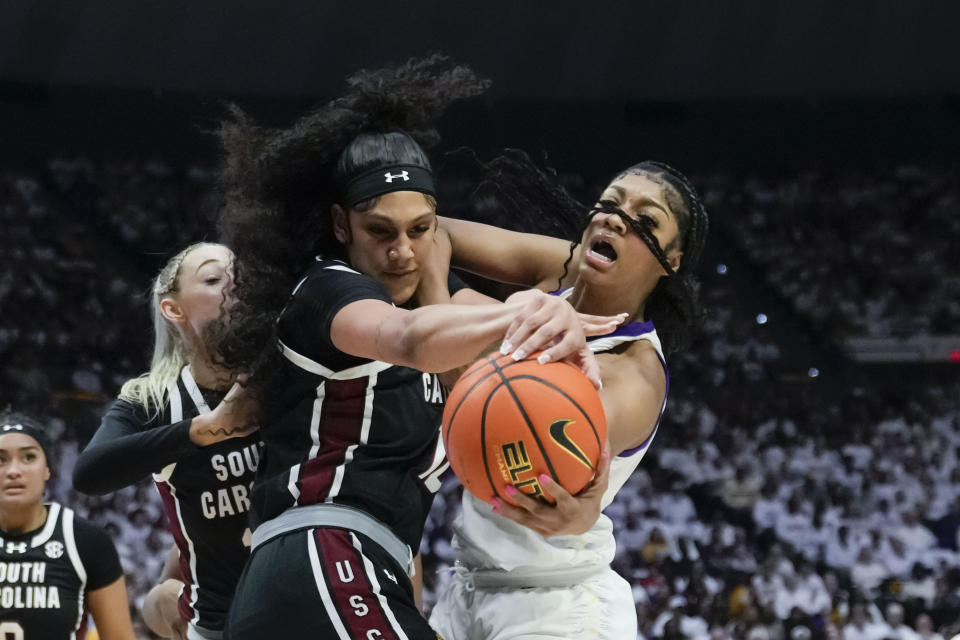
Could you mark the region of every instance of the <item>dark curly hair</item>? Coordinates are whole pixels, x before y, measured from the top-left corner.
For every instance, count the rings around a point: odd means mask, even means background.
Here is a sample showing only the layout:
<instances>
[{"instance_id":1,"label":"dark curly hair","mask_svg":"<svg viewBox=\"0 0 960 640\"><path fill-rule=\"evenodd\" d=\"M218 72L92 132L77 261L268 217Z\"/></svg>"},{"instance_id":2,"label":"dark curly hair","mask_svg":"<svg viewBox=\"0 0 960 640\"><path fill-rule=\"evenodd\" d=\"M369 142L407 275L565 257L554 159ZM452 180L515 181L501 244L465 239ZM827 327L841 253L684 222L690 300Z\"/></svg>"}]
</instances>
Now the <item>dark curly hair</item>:
<instances>
[{"instance_id":1,"label":"dark curly hair","mask_svg":"<svg viewBox=\"0 0 960 640\"><path fill-rule=\"evenodd\" d=\"M466 67L452 65L444 56L410 60L403 65L371 71L361 70L348 78L346 93L307 114L285 129L270 129L259 126L235 104L229 108L230 116L215 131L224 151L218 180L222 201L216 224L222 241L236 254L235 290L237 301L230 311L228 321L219 322L214 333L221 364L231 370L249 372L252 387L259 392L275 388L280 369L275 341L275 323L297 281L317 253L336 255L341 250L333 237L329 212L338 199L345 180L360 171L384 163L404 162L430 168L421 146L428 147L439 141L435 123L452 102L482 93L490 84ZM373 206L372 200L353 206L361 209Z\"/></svg>"},{"instance_id":2,"label":"dark curly hair","mask_svg":"<svg viewBox=\"0 0 960 640\"><path fill-rule=\"evenodd\" d=\"M444 213L519 231L560 237L571 240L570 252L558 282L558 287L568 273L570 262L593 213L599 207L589 207L578 201L560 184L554 171L540 168L525 152L511 149L488 163L482 163L471 152L460 150L452 158L459 175L473 184L467 209ZM677 218L679 230L675 245L684 252L678 269L660 281L648 298L645 307L646 319L654 321L666 354L681 349L689 343L695 330L702 322L704 313L699 300L699 286L693 273L704 248L708 226L707 214L693 186L683 174L662 162L646 161L632 166L616 175L613 180L631 173L646 175L663 186L665 199ZM645 242L657 244L651 235ZM661 252L659 246L652 247L652 252Z\"/></svg>"}]
</instances>

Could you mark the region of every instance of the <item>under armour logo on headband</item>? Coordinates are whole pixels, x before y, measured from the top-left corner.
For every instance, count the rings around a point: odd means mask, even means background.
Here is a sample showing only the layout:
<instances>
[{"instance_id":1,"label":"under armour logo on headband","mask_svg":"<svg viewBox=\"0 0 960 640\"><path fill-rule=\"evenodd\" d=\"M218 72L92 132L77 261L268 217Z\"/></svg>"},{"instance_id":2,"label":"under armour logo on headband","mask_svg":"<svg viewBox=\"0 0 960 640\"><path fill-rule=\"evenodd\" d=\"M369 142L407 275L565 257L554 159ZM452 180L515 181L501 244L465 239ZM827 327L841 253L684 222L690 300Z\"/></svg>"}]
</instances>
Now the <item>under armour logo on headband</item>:
<instances>
[{"instance_id":1,"label":"under armour logo on headband","mask_svg":"<svg viewBox=\"0 0 960 640\"><path fill-rule=\"evenodd\" d=\"M24 427L20 424L6 424L2 426L2 431L8 431L15 430L22 431Z\"/></svg>"},{"instance_id":2,"label":"under armour logo on headband","mask_svg":"<svg viewBox=\"0 0 960 640\"><path fill-rule=\"evenodd\" d=\"M376 167L353 178L344 186L340 202L350 209L359 202L397 191L410 191L419 192L429 196L435 196L435 188L432 173L428 168L410 164L393 164Z\"/></svg>"},{"instance_id":3,"label":"under armour logo on headband","mask_svg":"<svg viewBox=\"0 0 960 640\"><path fill-rule=\"evenodd\" d=\"M384 174L386 184L387 183L392 183L394 179L401 179L406 182L409 181L409 176L408 171L404 170L397 174L391 174L389 171Z\"/></svg>"}]
</instances>

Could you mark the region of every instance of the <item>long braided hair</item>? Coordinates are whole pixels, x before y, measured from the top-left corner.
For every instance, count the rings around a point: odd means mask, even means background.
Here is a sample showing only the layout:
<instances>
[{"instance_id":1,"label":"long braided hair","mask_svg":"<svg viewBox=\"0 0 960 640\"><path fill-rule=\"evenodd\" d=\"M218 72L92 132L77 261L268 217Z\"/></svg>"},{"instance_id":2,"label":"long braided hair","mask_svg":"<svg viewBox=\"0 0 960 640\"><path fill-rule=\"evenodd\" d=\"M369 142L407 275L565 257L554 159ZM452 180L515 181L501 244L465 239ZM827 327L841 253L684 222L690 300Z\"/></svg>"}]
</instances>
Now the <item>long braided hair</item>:
<instances>
[{"instance_id":1,"label":"long braided hair","mask_svg":"<svg viewBox=\"0 0 960 640\"><path fill-rule=\"evenodd\" d=\"M657 326L665 353L670 353L686 347L703 320L704 312L699 300L699 284L694 273L705 246L709 223L708 215L695 189L687 177L669 165L656 161L644 161L630 167L616 176L614 180L628 174L643 175L663 185L665 198L678 222L678 233L671 246L661 248L645 218L633 219L601 202L591 210L591 215L597 211L613 212L621 216L647 245L669 275L660 279L648 298L645 306L646 318ZM684 252L676 271L667 263L665 252L675 247Z\"/></svg>"},{"instance_id":2,"label":"long braided hair","mask_svg":"<svg viewBox=\"0 0 960 640\"><path fill-rule=\"evenodd\" d=\"M222 201L217 227L222 240L236 254L235 291L237 301L229 313L229 321L220 323L217 342L221 365L233 371L249 372L252 389L265 400L282 381L278 379L281 368L275 341L275 324L293 288L316 254L339 252L330 224L330 209L340 195L342 176L336 164L347 148L365 149L380 146L428 147L440 140L435 123L452 102L482 93L490 84L467 67L452 65L444 56L410 60L399 66L370 71L364 69L347 78L347 92L300 118L288 128L270 129L259 126L240 107L230 106L230 115L216 131L224 153L218 180Z\"/></svg>"}]
</instances>

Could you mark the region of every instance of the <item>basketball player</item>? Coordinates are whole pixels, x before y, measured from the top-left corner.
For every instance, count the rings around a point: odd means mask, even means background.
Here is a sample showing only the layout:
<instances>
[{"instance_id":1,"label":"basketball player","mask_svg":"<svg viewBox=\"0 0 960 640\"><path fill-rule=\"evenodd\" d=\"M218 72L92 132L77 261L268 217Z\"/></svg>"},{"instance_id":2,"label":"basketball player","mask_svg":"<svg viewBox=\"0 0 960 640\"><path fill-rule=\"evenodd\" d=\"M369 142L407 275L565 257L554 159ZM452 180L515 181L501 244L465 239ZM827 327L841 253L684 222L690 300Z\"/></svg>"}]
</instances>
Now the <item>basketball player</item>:
<instances>
[{"instance_id":1,"label":"basketball player","mask_svg":"<svg viewBox=\"0 0 960 640\"><path fill-rule=\"evenodd\" d=\"M252 552L230 612L227 636L232 640L283 638L362 638L435 640L436 636L418 610L409 576L427 513L447 462L438 438L444 391L435 373L466 365L491 343L506 340L518 351L532 351L558 340L545 353L554 359L575 355L590 375L593 364L579 320L569 303L536 291L523 292L504 303L469 304L486 300L446 273L449 259L435 243L437 223L433 174L424 151L412 137L389 126L404 121L408 130L418 130L410 114L475 90L478 81L467 69L436 70L436 59L392 70L359 74L351 80L352 93L268 138L251 126L239 141L242 121L230 124L226 167L237 168L254 145L263 150L248 172L236 176L237 189L259 193L256 203L235 200L225 212L224 230L239 243L238 303L231 311L229 329L241 336L255 335L257 323L276 330L275 342L264 346L281 357L275 390L263 390L265 461L254 489L255 528ZM273 290L278 270L298 257L309 264L276 319L250 303ZM302 218L328 198L328 222L309 243L290 230L303 228ZM337 141L350 129L360 130L340 148L329 177L324 171L322 140ZM244 232L244 221L253 219L257 237ZM597 319L608 332L620 319ZM319 242L326 252L314 259L309 252ZM270 377L253 366L252 382ZM368 113L383 119L371 127ZM349 109L357 109L357 121L352 124Z\"/></svg>"},{"instance_id":2,"label":"basketball player","mask_svg":"<svg viewBox=\"0 0 960 640\"><path fill-rule=\"evenodd\" d=\"M7 640L66 640L83 639L86 634L86 613L92 613L100 640L134 640L123 573L115 547L105 532L86 520L76 517L73 511L56 502L43 503L46 481L50 478L49 441L43 427L29 417L6 410L0 414L0 638Z\"/></svg>"},{"instance_id":3,"label":"basketball player","mask_svg":"<svg viewBox=\"0 0 960 640\"><path fill-rule=\"evenodd\" d=\"M96 434L78 458L74 473L74 487L83 493L102 494L137 482L152 473L179 553L181 587L169 582L162 590L153 592L144 609L173 612L174 608L153 601L158 597L179 596L179 617L144 615L149 626L159 634L211 639L220 638L235 586L249 553L250 533L248 528L249 492L260 457L260 441L249 421L250 403L230 374L217 364L209 346L211 333L222 310L231 300L233 255L224 245L202 243L189 246L170 260L156 278L151 292L155 343L150 372L124 383L119 397L107 411Z\"/></svg>"},{"instance_id":4,"label":"basketball player","mask_svg":"<svg viewBox=\"0 0 960 640\"><path fill-rule=\"evenodd\" d=\"M600 392L608 427L609 484L595 483L575 498L545 475L540 478L544 489L558 500L556 507L544 506L509 486L503 490L521 503L519 508L496 500L492 507L464 491L463 510L454 527L459 570L431 614L431 624L445 640L528 640L564 637L616 639L634 638L638 627L630 585L608 567L616 551L611 521L599 512L609 504L650 446L664 409L669 384L663 348L681 345L696 314L696 291L691 274L704 245L707 216L691 184L679 172L658 162L644 162L624 170L608 185L593 208L578 244L470 222L444 219L453 247L453 264L494 279L554 291L580 311L595 314L629 313L629 323L588 341L600 364L603 385ZM665 334L659 336L653 322L657 320Z\"/></svg>"}]
</instances>

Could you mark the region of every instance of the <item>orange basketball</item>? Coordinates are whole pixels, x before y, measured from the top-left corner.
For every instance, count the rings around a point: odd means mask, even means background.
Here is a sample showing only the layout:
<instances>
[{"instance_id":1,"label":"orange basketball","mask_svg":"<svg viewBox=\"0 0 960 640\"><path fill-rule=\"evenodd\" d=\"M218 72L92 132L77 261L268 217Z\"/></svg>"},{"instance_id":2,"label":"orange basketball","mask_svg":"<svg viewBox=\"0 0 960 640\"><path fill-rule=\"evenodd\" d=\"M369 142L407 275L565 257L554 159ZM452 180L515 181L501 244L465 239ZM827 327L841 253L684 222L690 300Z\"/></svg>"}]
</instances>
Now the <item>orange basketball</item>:
<instances>
[{"instance_id":1,"label":"orange basketball","mask_svg":"<svg viewBox=\"0 0 960 640\"><path fill-rule=\"evenodd\" d=\"M599 396L591 382L573 365L563 362L540 364L536 361L537 353L522 361L496 354L477 361L460 377L447 399L443 416L442 435L450 464L464 486L480 499L489 502L495 497L516 505L503 490L506 485L550 503L555 501L541 487L539 476L546 473L572 494L580 492L594 476L606 436L606 422Z\"/></svg>"}]
</instances>

